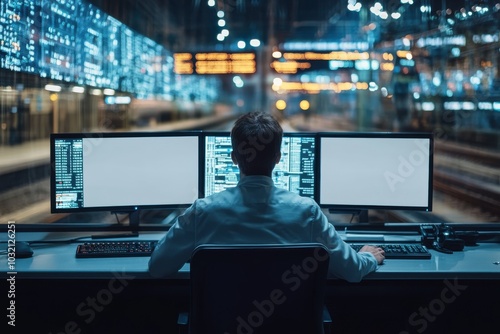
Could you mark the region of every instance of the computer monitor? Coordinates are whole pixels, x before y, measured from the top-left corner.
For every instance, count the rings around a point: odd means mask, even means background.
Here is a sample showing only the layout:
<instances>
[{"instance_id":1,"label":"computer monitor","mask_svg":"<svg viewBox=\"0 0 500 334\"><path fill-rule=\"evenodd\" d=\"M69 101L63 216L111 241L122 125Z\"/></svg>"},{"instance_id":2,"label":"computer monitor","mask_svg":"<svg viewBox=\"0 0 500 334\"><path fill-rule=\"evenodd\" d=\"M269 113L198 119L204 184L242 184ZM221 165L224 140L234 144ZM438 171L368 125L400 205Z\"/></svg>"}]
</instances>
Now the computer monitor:
<instances>
[{"instance_id":1,"label":"computer monitor","mask_svg":"<svg viewBox=\"0 0 500 334\"><path fill-rule=\"evenodd\" d=\"M281 159L274 169L272 175L272 179L277 187L289 190L302 196L314 198L315 192L315 154L316 144L315 133L287 132L283 135L281 150ZM204 156L204 165L200 168L204 168L204 196L208 196L226 189L236 186L239 180L239 170L237 166L233 164L231 157L232 146L229 132L204 132L203 136Z\"/></svg>"},{"instance_id":2,"label":"computer monitor","mask_svg":"<svg viewBox=\"0 0 500 334\"><path fill-rule=\"evenodd\" d=\"M339 210L362 210L375 209L432 211L433 177L433 133L360 133L337 132L335 133L318 133L318 150L319 154L318 169L318 189L317 202L321 207Z\"/></svg>"},{"instance_id":3,"label":"computer monitor","mask_svg":"<svg viewBox=\"0 0 500 334\"><path fill-rule=\"evenodd\" d=\"M85 211L105 211L134 213L141 209L177 207L190 205L198 197L201 190L199 167L200 132L194 131L184 132L131 132L79 133L52 134L50 139L51 157L51 212L56 213L75 213ZM130 224L138 224L137 220Z\"/></svg>"}]
</instances>

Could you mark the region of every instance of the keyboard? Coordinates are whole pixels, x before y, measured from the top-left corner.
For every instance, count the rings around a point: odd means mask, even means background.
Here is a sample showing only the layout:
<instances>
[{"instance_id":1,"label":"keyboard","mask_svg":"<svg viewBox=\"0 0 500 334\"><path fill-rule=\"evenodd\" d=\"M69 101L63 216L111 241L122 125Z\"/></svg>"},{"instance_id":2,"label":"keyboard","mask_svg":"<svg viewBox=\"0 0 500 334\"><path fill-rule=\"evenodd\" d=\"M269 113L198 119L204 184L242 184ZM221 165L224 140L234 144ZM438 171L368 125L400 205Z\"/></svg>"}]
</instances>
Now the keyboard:
<instances>
[{"instance_id":1,"label":"keyboard","mask_svg":"<svg viewBox=\"0 0 500 334\"><path fill-rule=\"evenodd\" d=\"M157 240L129 240L125 241L91 241L83 243L77 245L76 252L76 258L92 258L115 257L127 257L150 256L154 249L157 243Z\"/></svg>"},{"instance_id":2,"label":"keyboard","mask_svg":"<svg viewBox=\"0 0 500 334\"><path fill-rule=\"evenodd\" d=\"M386 259L430 259L431 255L425 246L418 244L381 244L375 245L384 249ZM357 251L359 251L365 244L350 244L351 247Z\"/></svg>"}]
</instances>

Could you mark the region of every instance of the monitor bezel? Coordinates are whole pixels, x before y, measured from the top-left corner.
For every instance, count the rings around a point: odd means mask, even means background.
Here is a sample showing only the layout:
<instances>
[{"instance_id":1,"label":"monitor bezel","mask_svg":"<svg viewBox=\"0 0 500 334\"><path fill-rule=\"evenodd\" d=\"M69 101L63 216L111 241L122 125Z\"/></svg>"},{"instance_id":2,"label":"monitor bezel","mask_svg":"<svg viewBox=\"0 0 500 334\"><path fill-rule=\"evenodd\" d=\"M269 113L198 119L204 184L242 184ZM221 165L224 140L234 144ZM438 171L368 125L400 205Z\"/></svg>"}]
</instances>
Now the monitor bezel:
<instances>
[{"instance_id":1,"label":"monitor bezel","mask_svg":"<svg viewBox=\"0 0 500 334\"><path fill-rule=\"evenodd\" d=\"M433 166L434 144L434 134L430 132L318 132L316 144L317 154L315 178L316 178L315 197L319 206L324 209L328 209L332 212L356 212L370 210L398 210L421 211L432 212L433 204ZM429 173L428 185L427 206L412 206L390 205L362 205L358 204L354 205L341 204L323 203L321 199L321 156L322 138L397 138L420 139L429 139L429 163L428 167Z\"/></svg>"},{"instance_id":2,"label":"monitor bezel","mask_svg":"<svg viewBox=\"0 0 500 334\"><path fill-rule=\"evenodd\" d=\"M231 131L213 131L207 130L202 132L201 137L201 141L200 162L204 165L200 165L200 169L203 190L200 194L201 198L207 197L205 195L205 170L206 158L205 154L206 136L226 136L230 137ZM314 157L313 163L314 177L315 178L314 185L314 194L311 198L315 200L317 192L317 187L316 174L318 169L317 160L317 155L319 151L317 149L317 132L299 131L283 131L283 138L288 137L309 137L313 138L315 142Z\"/></svg>"},{"instance_id":3,"label":"monitor bezel","mask_svg":"<svg viewBox=\"0 0 500 334\"><path fill-rule=\"evenodd\" d=\"M51 213L71 213L94 212L109 211L115 213L132 213L140 210L153 209L166 209L186 207L192 204L195 201L188 203L143 205L104 206L75 208L56 208L56 201L55 172L55 143L57 139L102 138L106 138L163 137L196 137L198 142L198 159L199 159L201 147L200 130L184 130L182 131L153 131L107 132L86 132L64 133L50 133L50 201ZM202 181L198 164L198 195L202 190Z\"/></svg>"}]
</instances>

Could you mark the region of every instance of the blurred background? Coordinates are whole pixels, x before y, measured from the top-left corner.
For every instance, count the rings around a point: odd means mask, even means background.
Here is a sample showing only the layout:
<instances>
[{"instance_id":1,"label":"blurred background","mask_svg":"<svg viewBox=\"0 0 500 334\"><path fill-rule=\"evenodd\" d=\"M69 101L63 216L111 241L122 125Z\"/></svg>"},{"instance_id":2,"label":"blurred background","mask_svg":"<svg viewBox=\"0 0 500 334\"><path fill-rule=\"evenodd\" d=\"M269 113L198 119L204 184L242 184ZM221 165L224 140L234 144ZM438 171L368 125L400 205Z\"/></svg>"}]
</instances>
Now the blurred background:
<instances>
[{"instance_id":1,"label":"blurred background","mask_svg":"<svg viewBox=\"0 0 500 334\"><path fill-rule=\"evenodd\" d=\"M51 133L109 131L229 130L235 118L242 113L257 110L270 112L281 120L286 131L358 131L433 132L435 137L434 166L434 207L432 213L394 212L370 212L372 221L474 223L499 221L500 213L500 2L487 0L360 0L140 0L107 1L103 0L26 0L0 2L0 224L6 224L10 219L20 223L94 222L114 220L109 214L70 216L50 213L50 164L49 137ZM350 217L331 217L342 222ZM151 215L150 222L158 220L157 215Z\"/></svg>"}]
</instances>

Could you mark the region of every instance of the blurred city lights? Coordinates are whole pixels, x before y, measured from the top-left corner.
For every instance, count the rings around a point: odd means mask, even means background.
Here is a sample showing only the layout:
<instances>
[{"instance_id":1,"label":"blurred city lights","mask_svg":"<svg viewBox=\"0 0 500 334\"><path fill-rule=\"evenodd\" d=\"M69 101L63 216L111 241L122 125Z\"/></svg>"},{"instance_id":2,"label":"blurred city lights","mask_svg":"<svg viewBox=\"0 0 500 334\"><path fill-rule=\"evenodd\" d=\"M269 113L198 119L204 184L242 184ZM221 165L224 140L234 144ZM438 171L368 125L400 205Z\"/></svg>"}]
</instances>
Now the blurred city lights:
<instances>
[{"instance_id":1,"label":"blurred city lights","mask_svg":"<svg viewBox=\"0 0 500 334\"><path fill-rule=\"evenodd\" d=\"M75 86L73 87L72 87L71 91L75 93L79 93L80 94L85 92L85 88L80 86Z\"/></svg>"},{"instance_id":2,"label":"blurred city lights","mask_svg":"<svg viewBox=\"0 0 500 334\"><path fill-rule=\"evenodd\" d=\"M236 87L240 88L244 86L244 83L241 77L239 76L234 76L233 79L233 83L234 83Z\"/></svg>"},{"instance_id":3,"label":"blurred city lights","mask_svg":"<svg viewBox=\"0 0 500 334\"><path fill-rule=\"evenodd\" d=\"M362 7L361 3L360 3L355 0L349 0L348 3L347 9L350 11L354 11L359 12Z\"/></svg>"},{"instance_id":4,"label":"blurred city lights","mask_svg":"<svg viewBox=\"0 0 500 334\"><path fill-rule=\"evenodd\" d=\"M62 88L61 87L61 86L51 84L47 84L46 86L45 84L45 90L55 92L60 92Z\"/></svg>"},{"instance_id":5,"label":"blurred city lights","mask_svg":"<svg viewBox=\"0 0 500 334\"><path fill-rule=\"evenodd\" d=\"M249 43L252 47L259 47L261 43L260 40L256 39L251 39Z\"/></svg>"},{"instance_id":6,"label":"blurred city lights","mask_svg":"<svg viewBox=\"0 0 500 334\"><path fill-rule=\"evenodd\" d=\"M278 110L282 110L286 109L287 104L286 103L284 100L278 100L275 105Z\"/></svg>"}]
</instances>

